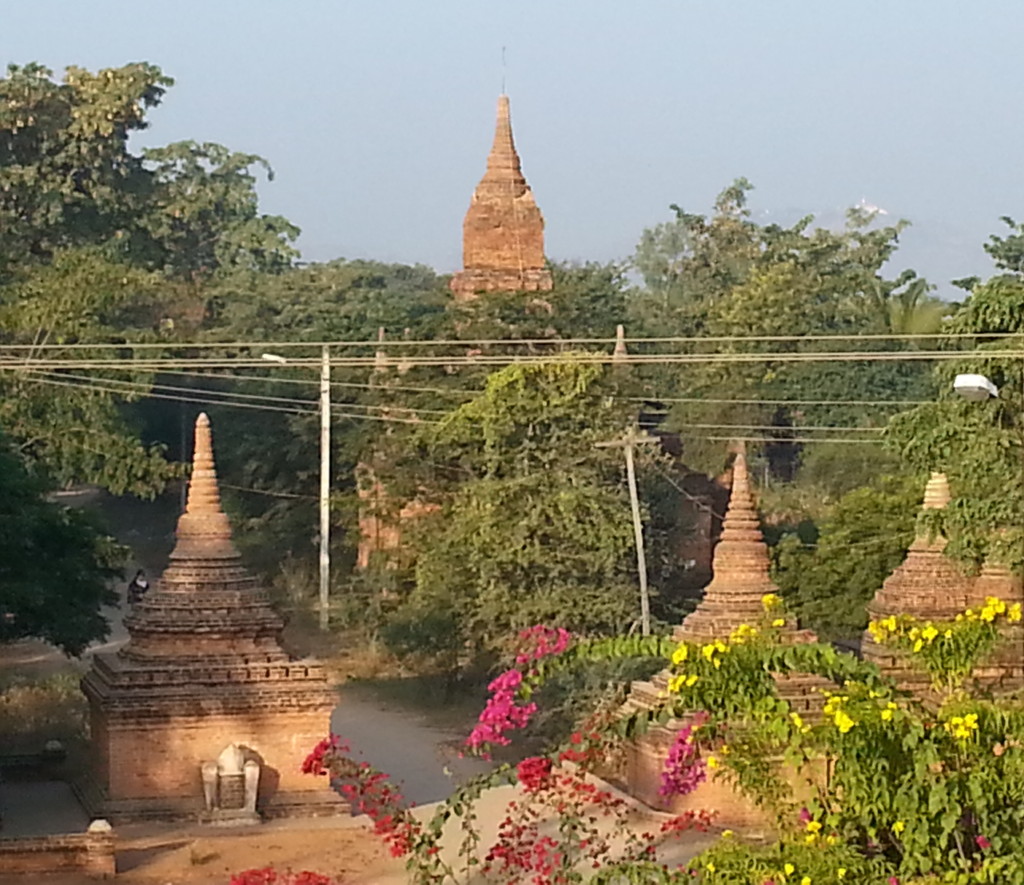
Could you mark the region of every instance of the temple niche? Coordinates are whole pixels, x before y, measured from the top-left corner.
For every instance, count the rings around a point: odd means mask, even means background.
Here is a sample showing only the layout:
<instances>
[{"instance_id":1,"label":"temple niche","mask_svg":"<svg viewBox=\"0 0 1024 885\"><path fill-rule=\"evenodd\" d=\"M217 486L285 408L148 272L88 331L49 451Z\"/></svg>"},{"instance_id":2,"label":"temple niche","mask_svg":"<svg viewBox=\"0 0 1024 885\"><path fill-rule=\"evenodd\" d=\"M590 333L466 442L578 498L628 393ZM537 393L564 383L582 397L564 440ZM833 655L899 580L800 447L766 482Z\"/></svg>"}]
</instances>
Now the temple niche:
<instances>
[{"instance_id":1,"label":"temple niche","mask_svg":"<svg viewBox=\"0 0 1024 885\"><path fill-rule=\"evenodd\" d=\"M301 763L312 747L330 731L330 714L337 701L318 662L292 659L279 645L283 622L270 605L268 594L246 570L233 543L230 524L220 505L209 418L203 413L196 420L194 457L186 507L178 522L175 545L166 570L124 620L131 640L115 654L97 654L82 683L91 710L92 772L80 785L80 794L90 813L113 820L199 818L213 822L248 821L275 816L337 814L348 807L322 780L301 773Z\"/></svg>"},{"instance_id":2,"label":"temple niche","mask_svg":"<svg viewBox=\"0 0 1024 885\"><path fill-rule=\"evenodd\" d=\"M508 95L499 97L495 136L485 172L474 193L463 223L463 269L454 275L449 286L457 300L472 300L478 293L501 291L549 291L552 287L552 277L546 266L544 251L544 220L522 171L520 160L513 141Z\"/></svg>"}]
</instances>

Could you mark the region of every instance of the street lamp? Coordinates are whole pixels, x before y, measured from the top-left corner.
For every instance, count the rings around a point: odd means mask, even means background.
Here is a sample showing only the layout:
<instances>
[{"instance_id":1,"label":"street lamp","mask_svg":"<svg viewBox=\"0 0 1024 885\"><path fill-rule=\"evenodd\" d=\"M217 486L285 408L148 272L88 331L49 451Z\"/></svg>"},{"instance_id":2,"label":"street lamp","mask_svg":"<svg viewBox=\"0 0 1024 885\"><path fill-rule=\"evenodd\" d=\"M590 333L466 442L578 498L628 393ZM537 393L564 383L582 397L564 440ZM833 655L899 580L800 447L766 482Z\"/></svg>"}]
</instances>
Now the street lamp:
<instances>
[{"instance_id":1,"label":"street lamp","mask_svg":"<svg viewBox=\"0 0 1024 885\"><path fill-rule=\"evenodd\" d=\"M984 375L980 374L958 374L955 378L953 384L954 391L968 401L984 401L991 397L999 397L999 388Z\"/></svg>"},{"instance_id":2,"label":"street lamp","mask_svg":"<svg viewBox=\"0 0 1024 885\"><path fill-rule=\"evenodd\" d=\"M330 485L330 407L330 363L328 347L324 345L322 351L320 382L320 472L319 505L320 529L319 572L319 625L322 630L327 630L329 623L330 549L330 509L329 505ZM260 355L263 360L279 364L288 364L288 359L278 354L264 352Z\"/></svg>"}]
</instances>

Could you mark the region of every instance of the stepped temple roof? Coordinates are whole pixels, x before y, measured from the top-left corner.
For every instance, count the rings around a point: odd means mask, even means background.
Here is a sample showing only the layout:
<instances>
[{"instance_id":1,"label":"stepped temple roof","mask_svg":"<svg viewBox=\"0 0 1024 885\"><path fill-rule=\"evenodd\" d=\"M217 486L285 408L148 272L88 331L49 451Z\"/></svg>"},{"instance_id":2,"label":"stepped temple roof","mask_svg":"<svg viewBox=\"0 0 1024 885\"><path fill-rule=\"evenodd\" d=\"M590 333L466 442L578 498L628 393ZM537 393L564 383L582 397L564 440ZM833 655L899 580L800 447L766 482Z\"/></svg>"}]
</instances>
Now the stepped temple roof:
<instances>
[{"instance_id":1,"label":"stepped temple roof","mask_svg":"<svg viewBox=\"0 0 1024 885\"><path fill-rule=\"evenodd\" d=\"M451 288L457 299L469 300L481 292L506 291L549 291L552 287L551 274L546 268L544 252L543 217L523 174L512 131L508 95L499 97L495 134L485 173L474 193L463 223L463 269L452 278Z\"/></svg>"}]
</instances>

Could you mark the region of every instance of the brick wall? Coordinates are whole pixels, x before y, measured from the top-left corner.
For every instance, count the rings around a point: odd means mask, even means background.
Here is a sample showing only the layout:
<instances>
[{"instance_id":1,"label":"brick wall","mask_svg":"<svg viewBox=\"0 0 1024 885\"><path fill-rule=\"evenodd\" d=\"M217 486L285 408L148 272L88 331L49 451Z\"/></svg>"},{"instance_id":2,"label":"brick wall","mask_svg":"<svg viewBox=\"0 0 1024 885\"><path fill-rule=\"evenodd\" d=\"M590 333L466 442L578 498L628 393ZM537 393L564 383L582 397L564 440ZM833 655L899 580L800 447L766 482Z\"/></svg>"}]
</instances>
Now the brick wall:
<instances>
[{"instance_id":1,"label":"brick wall","mask_svg":"<svg viewBox=\"0 0 1024 885\"><path fill-rule=\"evenodd\" d=\"M42 873L79 872L94 878L109 878L115 875L114 833L105 822L100 821L93 824L86 833L30 838L0 838L0 868L4 875Z\"/></svg>"}]
</instances>

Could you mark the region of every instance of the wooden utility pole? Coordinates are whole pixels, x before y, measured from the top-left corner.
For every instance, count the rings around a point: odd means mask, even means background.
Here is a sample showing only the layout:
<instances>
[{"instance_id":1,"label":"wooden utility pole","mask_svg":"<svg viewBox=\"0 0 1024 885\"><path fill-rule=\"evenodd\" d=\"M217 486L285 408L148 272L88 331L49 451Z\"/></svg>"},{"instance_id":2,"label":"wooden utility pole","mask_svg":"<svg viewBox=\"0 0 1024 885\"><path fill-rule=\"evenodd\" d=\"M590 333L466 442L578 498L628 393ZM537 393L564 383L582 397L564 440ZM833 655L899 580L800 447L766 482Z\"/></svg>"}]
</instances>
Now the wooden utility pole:
<instances>
[{"instance_id":1,"label":"wooden utility pole","mask_svg":"<svg viewBox=\"0 0 1024 885\"><path fill-rule=\"evenodd\" d=\"M641 623L641 631L644 636L650 635L650 608L643 532L635 474L634 453L636 445L656 443L660 441L657 437L638 430L635 426L631 426L622 438L596 444L600 448L620 448L624 450L634 530L640 591Z\"/></svg>"},{"instance_id":2,"label":"wooden utility pole","mask_svg":"<svg viewBox=\"0 0 1024 885\"><path fill-rule=\"evenodd\" d=\"M320 382L320 480L319 501L320 523L319 580L319 625L322 630L327 630L329 623L330 549L330 457L331 453L330 392L330 363L328 346L322 347L322 356Z\"/></svg>"}]
</instances>

